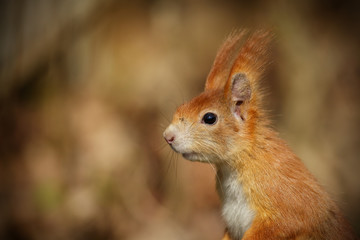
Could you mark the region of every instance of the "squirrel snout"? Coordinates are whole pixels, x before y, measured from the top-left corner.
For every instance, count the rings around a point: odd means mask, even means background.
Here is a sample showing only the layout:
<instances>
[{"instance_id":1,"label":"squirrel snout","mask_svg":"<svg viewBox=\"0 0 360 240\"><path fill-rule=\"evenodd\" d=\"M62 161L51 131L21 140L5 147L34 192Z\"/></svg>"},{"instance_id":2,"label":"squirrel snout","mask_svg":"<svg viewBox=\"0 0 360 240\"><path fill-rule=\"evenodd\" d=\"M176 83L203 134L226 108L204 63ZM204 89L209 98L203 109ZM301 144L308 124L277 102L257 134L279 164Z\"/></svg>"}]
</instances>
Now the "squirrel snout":
<instances>
[{"instance_id":1,"label":"squirrel snout","mask_svg":"<svg viewBox=\"0 0 360 240\"><path fill-rule=\"evenodd\" d=\"M164 137L167 143L170 145L174 142L175 138L175 135L171 133L169 134L165 134L164 132Z\"/></svg>"},{"instance_id":2,"label":"squirrel snout","mask_svg":"<svg viewBox=\"0 0 360 240\"><path fill-rule=\"evenodd\" d=\"M173 145L172 144L175 140L175 134L170 130L168 129L167 128L163 134L164 138L169 145Z\"/></svg>"}]
</instances>

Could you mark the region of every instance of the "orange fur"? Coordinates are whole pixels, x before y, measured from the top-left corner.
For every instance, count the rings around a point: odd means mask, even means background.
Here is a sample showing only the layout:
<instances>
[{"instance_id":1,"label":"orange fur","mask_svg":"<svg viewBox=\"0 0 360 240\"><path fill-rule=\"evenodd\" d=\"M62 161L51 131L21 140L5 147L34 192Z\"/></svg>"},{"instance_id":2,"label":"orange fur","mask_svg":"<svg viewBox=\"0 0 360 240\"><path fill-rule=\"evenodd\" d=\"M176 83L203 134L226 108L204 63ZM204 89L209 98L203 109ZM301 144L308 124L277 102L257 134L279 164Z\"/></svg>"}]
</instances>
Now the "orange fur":
<instances>
[{"instance_id":1,"label":"orange fur","mask_svg":"<svg viewBox=\"0 0 360 240\"><path fill-rule=\"evenodd\" d=\"M231 239L228 233L226 232L223 238L221 239L224 240L231 240Z\"/></svg>"},{"instance_id":2,"label":"orange fur","mask_svg":"<svg viewBox=\"0 0 360 240\"><path fill-rule=\"evenodd\" d=\"M242 234L235 231L233 225L231 230L229 226L223 240L239 240L241 235L245 240L276 239L320 239L327 240L356 239L339 209L304 165L270 127L261 105L262 96L259 84L259 80L268 61L267 47L272 38L269 32L257 31L245 40L235 56L234 52L246 32L242 31L237 34L230 35L218 53L206 82L205 91L197 97L179 107L174 115L173 121L169 128L164 132L164 136L173 149L190 160L208 162L214 164L218 170L218 192L225 203L229 195L226 191L232 190L221 188L221 181L228 179L223 174L236 173L236 180L243 189L239 193L239 197L243 192L246 203L241 207L247 211L251 225L248 227L239 222L239 226L243 227L247 230ZM217 116L217 122L213 124L204 124L203 114L211 112ZM229 216L231 223L231 212ZM253 220L251 215L253 211Z\"/></svg>"},{"instance_id":3,"label":"orange fur","mask_svg":"<svg viewBox=\"0 0 360 240\"><path fill-rule=\"evenodd\" d=\"M236 49L243 37L247 33L246 29L241 31L232 33L227 38L219 50L213 64L206 81L205 88L206 90L213 89L217 89L223 87L225 83L223 79L227 79L229 75L234 58L236 53Z\"/></svg>"}]
</instances>

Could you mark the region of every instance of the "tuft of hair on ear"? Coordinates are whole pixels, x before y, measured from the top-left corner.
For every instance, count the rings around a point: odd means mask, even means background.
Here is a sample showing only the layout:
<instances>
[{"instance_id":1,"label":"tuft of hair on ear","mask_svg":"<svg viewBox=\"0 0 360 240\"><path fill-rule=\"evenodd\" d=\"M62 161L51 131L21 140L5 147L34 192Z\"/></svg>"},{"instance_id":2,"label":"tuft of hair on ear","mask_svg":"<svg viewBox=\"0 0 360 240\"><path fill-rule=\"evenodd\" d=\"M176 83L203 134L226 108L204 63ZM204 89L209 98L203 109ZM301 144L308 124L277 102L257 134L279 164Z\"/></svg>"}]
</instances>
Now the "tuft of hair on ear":
<instances>
[{"instance_id":1,"label":"tuft of hair on ear","mask_svg":"<svg viewBox=\"0 0 360 240\"><path fill-rule=\"evenodd\" d=\"M253 102L256 106L260 101L261 103L262 93L259 86L259 82L269 62L269 52L270 44L273 39L273 35L270 31L258 30L251 34L245 41L241 47L235 60L231 68L224 90L225 97L232 102L234 101L234 97L245 96L249 98L245 100ZM250 92L250 94L245 94L246 92Z\"/></svg>"},{"instance_id":2,"label":"tuft of hair on ear","mask_svg":"<svg viewBox=\"0 0 360 240\"><path fill-rule=\"evenodd\" d=\"M232 67L237 55L239 49L242 43L243 43L244 37L248 32L245 28L244 30L237 30L232 32L225 40L219 49L216 56L211 69L208 75L205 85L205 90L216 89L222 89L225 85L230 73Z\"/></svg>"}]
</instances>

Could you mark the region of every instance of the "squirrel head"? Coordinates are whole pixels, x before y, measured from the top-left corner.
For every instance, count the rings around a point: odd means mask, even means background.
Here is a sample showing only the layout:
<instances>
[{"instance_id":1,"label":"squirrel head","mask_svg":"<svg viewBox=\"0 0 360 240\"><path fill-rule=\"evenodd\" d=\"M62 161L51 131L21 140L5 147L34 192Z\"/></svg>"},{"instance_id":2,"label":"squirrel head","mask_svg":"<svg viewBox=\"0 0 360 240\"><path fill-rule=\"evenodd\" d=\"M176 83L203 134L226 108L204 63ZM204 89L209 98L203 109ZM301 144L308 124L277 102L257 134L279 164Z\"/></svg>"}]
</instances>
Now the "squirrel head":
<instances>
[{"instance_id":1,"label":"squirrel head","mask_svg":"<svg viewBox=\"0 0 360 240\"><path fill-rule=\"evenodd\" d=\"M266 47L270 41L271 37L269 32L257 31L244 40L243 39L247 32L241 31L230 35L219 50L207 79L204 92L198 96L178 107L174 115L172 122L164 132L164 137L168 144L177 152L182 154L184 158L194 161L200 161L218 164L233 159L233 155L246 150L254 140L262 113L260 105L261 93L258 87L258 83L266 62Z\"/></svg>"}]
</instances>

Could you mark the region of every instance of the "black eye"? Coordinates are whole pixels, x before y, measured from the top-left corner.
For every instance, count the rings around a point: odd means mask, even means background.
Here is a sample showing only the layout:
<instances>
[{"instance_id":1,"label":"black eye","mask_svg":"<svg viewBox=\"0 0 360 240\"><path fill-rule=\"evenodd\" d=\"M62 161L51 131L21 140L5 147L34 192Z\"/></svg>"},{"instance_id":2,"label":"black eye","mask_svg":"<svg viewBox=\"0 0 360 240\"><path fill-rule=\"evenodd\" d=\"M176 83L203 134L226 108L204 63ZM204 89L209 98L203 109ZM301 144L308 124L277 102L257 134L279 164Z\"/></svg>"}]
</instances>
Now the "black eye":
<instances>
[{"instance_id":1,"label":"black eye","mask_svg":"<svg viewBox=\"0 0 360 240\"><path fill-rule=\"evenodd\" d=\"M217 121L217 117L216 114L209 112L207 113L203 116L202 121L203 123L212 125L213 124Z\"/></svg>"}]
</instances>

